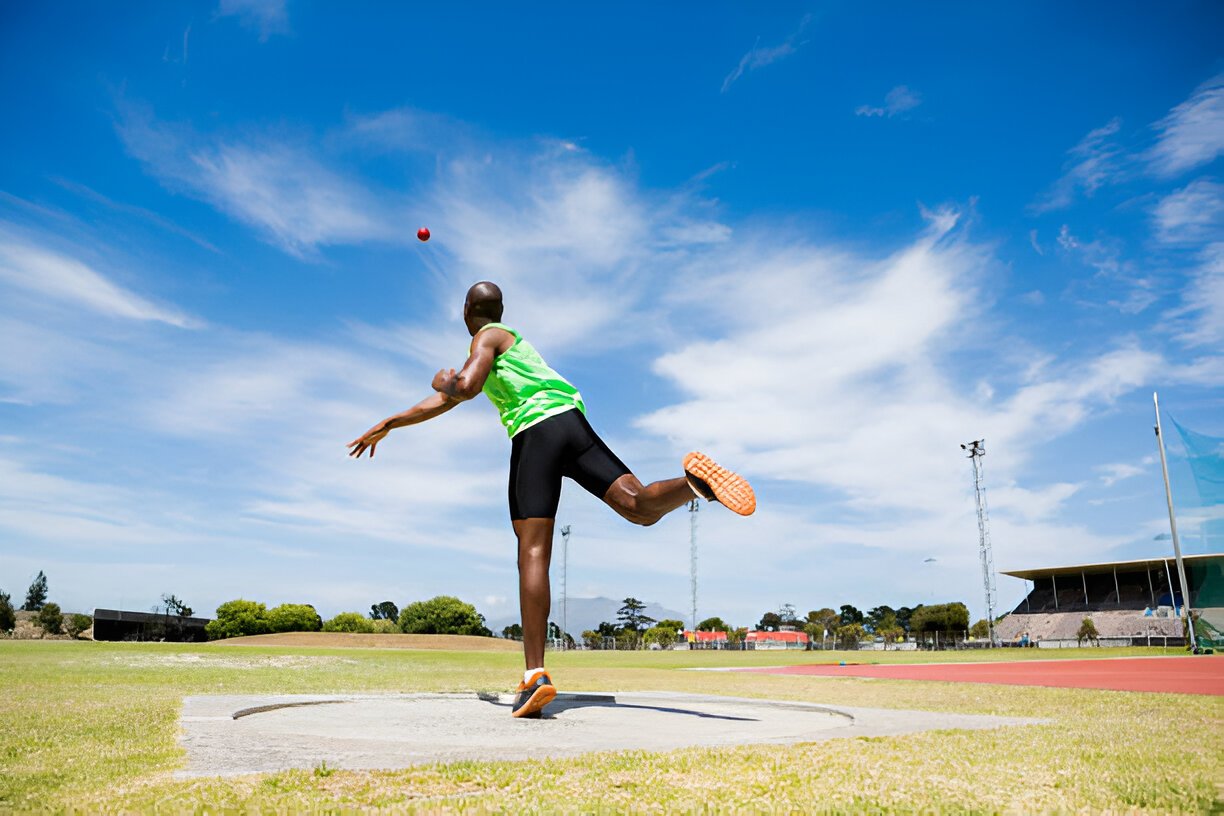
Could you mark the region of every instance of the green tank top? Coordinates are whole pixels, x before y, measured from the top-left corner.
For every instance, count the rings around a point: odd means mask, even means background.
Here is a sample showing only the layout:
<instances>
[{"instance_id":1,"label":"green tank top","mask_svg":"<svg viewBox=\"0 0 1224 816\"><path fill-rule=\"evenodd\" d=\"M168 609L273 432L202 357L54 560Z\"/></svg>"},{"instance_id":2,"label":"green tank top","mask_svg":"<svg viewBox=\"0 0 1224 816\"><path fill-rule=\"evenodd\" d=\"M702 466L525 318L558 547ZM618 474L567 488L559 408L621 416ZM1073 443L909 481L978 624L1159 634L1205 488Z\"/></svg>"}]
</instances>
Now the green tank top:
<instances>
[{"instance_id":1,"label":"green tank top","mask_svg":"<svg viewBox=\"0 0 1224 816\"><path fill-rule=\"evenodd\" d=\"M511 348L496 357L482 390L498 411L502 422L511 438L530 427L550 417L575 408L585 413L585 407L576 388L546 364L534 347L516 331L501 323L491 323L482 327L478 332L495 327L509 333L516 339Z\"/></svg>"}]
</instances>

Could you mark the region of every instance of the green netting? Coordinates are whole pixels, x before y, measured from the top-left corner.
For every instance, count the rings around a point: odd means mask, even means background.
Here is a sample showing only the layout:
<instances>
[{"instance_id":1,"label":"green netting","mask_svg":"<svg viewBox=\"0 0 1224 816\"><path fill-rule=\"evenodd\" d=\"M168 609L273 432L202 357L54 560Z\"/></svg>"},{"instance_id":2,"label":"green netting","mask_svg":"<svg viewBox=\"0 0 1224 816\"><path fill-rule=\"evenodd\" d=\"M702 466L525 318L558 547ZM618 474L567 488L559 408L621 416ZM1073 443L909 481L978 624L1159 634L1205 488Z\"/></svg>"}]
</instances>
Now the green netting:
<instances>
[{"instance_id":1,"label":"green netting","mask_svg":"<svg viewBox=\"0 0 1224 816\"><path fill-rule=\"evenodd\" d=\"M1214 437L1184 428L1170 417L1182 444L1182 450L1176 453L1170 463L1172 467L1171 480L1181 542L1185 552L1203 554L1224 552L1224 438ZM1196 611L1195 634L1201 646L1224 647L1224 582L1224 559L1210 559L1187 564L1187 578L1190 588L1190 606ZM1173 476L1180 471L1180 478Z\"/></svg>"}]
</instances>

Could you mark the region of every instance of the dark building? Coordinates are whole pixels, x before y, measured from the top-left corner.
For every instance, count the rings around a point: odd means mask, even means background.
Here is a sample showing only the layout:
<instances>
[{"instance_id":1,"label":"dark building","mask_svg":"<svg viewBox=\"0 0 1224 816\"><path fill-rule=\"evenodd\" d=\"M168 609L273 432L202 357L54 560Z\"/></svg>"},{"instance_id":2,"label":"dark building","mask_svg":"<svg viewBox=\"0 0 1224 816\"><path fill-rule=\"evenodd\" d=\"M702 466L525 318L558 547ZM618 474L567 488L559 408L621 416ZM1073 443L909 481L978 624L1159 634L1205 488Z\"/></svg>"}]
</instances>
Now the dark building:
<instances>
[{"instance_id":1,"label":"dark building","mask_svg":"<svg viewBox=\"0 0 1224 816\"><path fill-rule=\"evenodd\" d=\"M207 641L206 626L211 619L184 617L168 614L146 613L105 609L94 609L93 636L95 641L146 641L201 642Z\"/></svg>"}]
</instances>

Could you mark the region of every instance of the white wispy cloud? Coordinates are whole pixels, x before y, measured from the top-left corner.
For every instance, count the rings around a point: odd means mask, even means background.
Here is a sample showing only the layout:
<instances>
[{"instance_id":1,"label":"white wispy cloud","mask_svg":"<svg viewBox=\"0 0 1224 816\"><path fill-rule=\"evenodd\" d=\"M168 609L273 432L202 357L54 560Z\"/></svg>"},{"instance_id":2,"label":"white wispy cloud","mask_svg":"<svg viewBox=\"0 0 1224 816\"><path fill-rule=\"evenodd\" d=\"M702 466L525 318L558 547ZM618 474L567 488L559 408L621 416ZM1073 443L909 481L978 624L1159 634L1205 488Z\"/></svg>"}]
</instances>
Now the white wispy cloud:
<instances>
[{"instance_id":1,"label":"white wispy cloud","mask_svg":"<svg viewBox=\"0 0 1224 816\"><path fill-rule=\"evenodd\" d=\"M185 125L158 123L148 111L134 105L125 105L117 129L128 151L167 187L205 201L233 218L254 228L265 240L298 257L313 257L321 247L377 241L405 240L403 203L378 194L325 164L307 147L266 134L225 138L200 135Z\"/></svg>"},{"instance_id":2,"label":"white wispy cloud","mask_svg":"<svg viewBox=\"0 0 1224 816\"><path fill-rule=\"evenodd\" d=\"M1143 474L1146 470L1142 466L1131 463L1121 462L1123 463L1111 463L1100 465L1095 468L1101 474L1100 478L1103 485L1109 487L1120 481Z\"/></svg>"},{"instance_id":3,"label":"white wispy cloud","mask_svg":"<svg viewBox=\"0 0 1224 816\"><path fill-rule=\"evenodd\" d=\"M69 191L87 200L98 203L117 212L136 216L166 231L188 239L199 246L212 252L220 254L220 250L213 244L195 233L156 213L144 208L117 201L85 185L58 177L50 177L52 182Z\"/></svg>"},{"instance_id":4,"label":"white wispy cloud","mask_svg":"<svg viewBox=\"0 0 1224 816\"><path fill-rule=\"evenodd\" d=\"M904 85L900 85L893 88L886 94L883 106L862 105L855 110L855 114L859 116L892 118L906 113L918 107L922 101L921 95Z\"/></svg>"},{"instance_id":5,"label":"white wispy cloud","mask_svg":"<svg viewBox=\"0 0 1224 816\"><path fill-rule=\"evenodd\" d=\"M721 88L721 93L726 93L735 82L741 78L744 74L775 63L797 53L804 43L799 40L812 19L810 14L803 17L796 31L779 45L762 47L758 38L752 49L743 55L736 67L724 78Z\"/></svg>"},{"instance_id":6,"label":"white wispy cloud","mask_svg":"<svg viewBox=\"0 0 1224 816\"><path fill-rule=\"evenodd\" d=\"M1089 302L1102 304L1126 314L1139 314L1158 300L1160 294L1156 279L1143 273L1134 261L1125 256L1119 242L1106 236L1098 237L1090 241L1082 240L1071 232L1068 225L1063 224L1056 239L1063 252L1095 270L1091 279L1073 281L1068 288Z\"/></svg>"},{"instance_id":7,"label":"white wispy cloud","mask_svg":"<svg viewBox=\"0 0 1224 816\"><path fill-rule=\"evenodd\" d=\"M1182 293L1182 306L1171 313L1179 322L1178 338L1184 343L1192 347L1203 347L1216 350L1224 346L1224 241L1209 244L1201 253L1199 263L1192 271L1190 279ZM1214 383L1218 384L1220 373L1217 366Z\"/></svg>"},{"instance_id":8,"label":"white wispy cloud","mask_svg":"<svg viewBox=\"0 0 1224 816\"><path fill-rule=\"evenodd\" d=\"M183 328L194 326L196 322L177 309L157 304L117 284L87 264L69 256L22 240L0 224L0 283L56 301L72 305L102 316L143 321L156 321Z\"/></svg>"},{"instance_id":9,"label":"white wispy cloud","mask_svg":"<svg viewBox=\"0 0 1224 816\"><path fill-rule=\"evenodd\" d=\"M1157 239L1165 243L1183 245L1201 243L1224 238L1224 185L1213 180L1204 178L1195 180L1186 186L1163 197L1156 205L1152 212Z\"/></svg>"},{"instance_id":10,"label":"white wispy cloud","mask_svg":"<svg viewBox=\"0 0 1224 816\"><path fill-rule=\"evenodd\" d=\"M1114 139L1121 129L1121 119L1115 118L1103 126L1091 131L1069 151L1063 174L1052 186L1049 191L1029 208L1037 214L1068 207L1079 194L1090 197L1105 184L1110 182L1120 170L1124 154Z\"/></svg>"},{"instance_id":11,"label":"white wispy cloud","mask_svg":"<svg viewBox=\"0 0 1224 816\"><path fill-rule=\"evenodd\" d=\"M287 34L289 30L289 20L286 0L220 0L217 11L217 17L236 17L243 26L257 30L261 42L267 41L272 34ZM184 42L184 56L187 47Z\"/></svg>"},{"instance_id":12,"label":"white wispy cloud","mask_svg":"<svg viewBox=\"0 0 1224 816\"><path fill-rule=\"evenodd\" d=\"M1158 141L1147 154L1151 170L1159 176L1173 176L1212 161L1224 151L1224 74L1218 74L1198 87L1189 98L1171 110L1168 115L1153 125L1158 134Z\"/></svg>"}]
</instances>

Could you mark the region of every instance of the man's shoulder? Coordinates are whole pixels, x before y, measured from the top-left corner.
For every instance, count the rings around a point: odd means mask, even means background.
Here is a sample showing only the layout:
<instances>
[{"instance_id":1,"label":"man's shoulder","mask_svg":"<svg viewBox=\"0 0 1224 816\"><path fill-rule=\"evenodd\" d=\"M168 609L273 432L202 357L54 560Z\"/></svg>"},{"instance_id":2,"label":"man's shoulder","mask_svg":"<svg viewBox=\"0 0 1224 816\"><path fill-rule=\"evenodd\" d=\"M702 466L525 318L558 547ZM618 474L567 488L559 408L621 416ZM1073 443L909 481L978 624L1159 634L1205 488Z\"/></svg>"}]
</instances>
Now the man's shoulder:
<instances>
[{"instance_id":1,"label":"man's shoulder","mask_svg":"<svg viewBox=\"0 0 1224 816\"><path fill-rule=\"evenodd\" d=\"M490 348L497 354L505 353L520 337L514 330L501 324L488 324L480 329L473 338L472 349L483 348Z\"/></svg>"}]
</instances>

